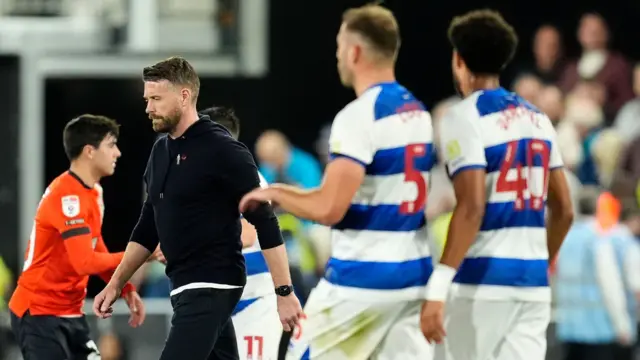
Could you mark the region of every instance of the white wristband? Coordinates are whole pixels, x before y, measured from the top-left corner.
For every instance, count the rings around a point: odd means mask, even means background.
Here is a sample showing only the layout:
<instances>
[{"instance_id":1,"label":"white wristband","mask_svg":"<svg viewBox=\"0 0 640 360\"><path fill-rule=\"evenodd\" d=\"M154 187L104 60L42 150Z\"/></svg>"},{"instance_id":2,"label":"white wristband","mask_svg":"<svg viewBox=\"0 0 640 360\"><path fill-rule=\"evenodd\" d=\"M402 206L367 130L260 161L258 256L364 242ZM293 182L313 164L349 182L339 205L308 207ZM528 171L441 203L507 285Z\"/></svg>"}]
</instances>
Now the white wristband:
<instances>
[{"instance_id":1,"label":"white wristband","mask_svg":"<svg viewBox=\"0 0 640 360\"><path fill-rule=\"evenodd\" d=\"M435 265L435 267L430 277L426 287L426 292L425 296L426 300L435 301L446 301L450 287L457 272L457 270L449 266L442 264Z\"/></svg>"}]
</instances>

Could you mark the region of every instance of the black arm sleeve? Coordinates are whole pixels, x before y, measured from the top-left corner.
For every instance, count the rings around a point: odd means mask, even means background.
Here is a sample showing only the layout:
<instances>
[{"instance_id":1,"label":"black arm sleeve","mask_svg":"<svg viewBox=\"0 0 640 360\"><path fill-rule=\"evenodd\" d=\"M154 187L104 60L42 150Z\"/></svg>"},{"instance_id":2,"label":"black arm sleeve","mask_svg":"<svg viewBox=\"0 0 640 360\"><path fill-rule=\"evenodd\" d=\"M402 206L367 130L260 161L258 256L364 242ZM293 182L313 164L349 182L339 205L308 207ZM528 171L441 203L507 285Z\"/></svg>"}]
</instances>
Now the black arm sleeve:
<instances>
[{"instance_id":1,"label":"black arm sleeve","mask_svg":"<svg viewBox=\"0 0 640 360\"><path fill-rule=\"evenodd\" d=\"M258 174L258 170L252 155L248 149L240 142L229 139L225 145L225 162L229 170L226 175L228 180L227 182L232 188L234 192L234 196L238 204L244 195L260 186L260 180ZM245 212L243 215L256 229L260 245L262 249L267 249L276 247L284 243L276 216L270 204L265 203L253 210Z\"/></svg>"},{"instance_id":2,"label":"black arm sleeve","mask_svg":"<svg viewBox=\"0 0 640 360\"><path fill-rule=\"evenodd\" d=\"M139 219L133 230L129 242L135 242L143 246L151 252L155 251L156 248L159 243L159 239L156 227L154 211L153 207L148 197L148 192L143 205ZM144 176L146 185L149 184L148 178L152 172L151 165L151 160L153 157L153 151L152 149Z\"/></svg>"},{"instance_id":3,"label":"black arm sleeve","mask_svg":"<svg viewBox=\"0 0 640 360\"><path fill-rule=\"evenodd\" d=\"M131 234L130 241L138 243L143 246L151 252L155 251L156 248L159 243L159 240L156 228L154 216L154 211L152 205L146 200L143 205L139 219Z\"/></svg>"},{"instance_id":4,"label":"black arm sleeve","mask_svg":"<svg viewBox=\"0 0 640 360\"><path fill-rule=\"evenodd\" d=\"M263 250L273 248L283 244L283 240L278 221L270 204L264 203L256 209L252 211L248 211L243 214L248 221L255 226L260 246Z\"/></svg>"}]
</instances>

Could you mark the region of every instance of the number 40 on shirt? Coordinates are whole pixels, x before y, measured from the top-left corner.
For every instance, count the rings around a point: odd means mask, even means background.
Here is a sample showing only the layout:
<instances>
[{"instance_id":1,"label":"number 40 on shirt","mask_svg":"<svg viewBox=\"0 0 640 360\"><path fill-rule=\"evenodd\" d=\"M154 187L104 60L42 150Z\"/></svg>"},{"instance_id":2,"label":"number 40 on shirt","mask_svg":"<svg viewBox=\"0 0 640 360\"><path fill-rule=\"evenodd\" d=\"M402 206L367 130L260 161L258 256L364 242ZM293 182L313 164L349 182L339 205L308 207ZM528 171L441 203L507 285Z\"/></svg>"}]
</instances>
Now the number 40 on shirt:
<instances>
[{"instance_id":1,"label":"number 40 on shirt","mask_svg":"<svg viewBox=\"0 0 640 360\"><path fill-rule=\"evenodd\" d=\"M516 197L514 209L519 210L531 209L534 210L542 210L545 205L545 199L547 194L550 157L550 146L546 141L537 139L528 139L524 141L518 140L507 143L506 153L500 168L499 175L496 184L496 190L498 193L505 192L516 192ZM529 193L529 201L525 201L525 192Z\"/></svg>"}]
</instances>

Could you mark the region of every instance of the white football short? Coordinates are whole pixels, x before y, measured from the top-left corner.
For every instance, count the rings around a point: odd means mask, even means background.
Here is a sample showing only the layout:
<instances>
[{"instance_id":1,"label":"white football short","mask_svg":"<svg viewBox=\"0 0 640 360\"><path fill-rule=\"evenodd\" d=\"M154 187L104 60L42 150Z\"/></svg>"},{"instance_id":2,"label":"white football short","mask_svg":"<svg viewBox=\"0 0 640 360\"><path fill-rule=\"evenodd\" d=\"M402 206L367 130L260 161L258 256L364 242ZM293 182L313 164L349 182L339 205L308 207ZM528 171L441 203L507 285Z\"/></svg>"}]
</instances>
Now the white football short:
<instances>
[{"instance_id":1,"label":"white football short","mask_svg":"<svg viewBox=\"0 0 640 360\"><path fill-rule=\"evenodd\" d=\"M321 281L319 285L312 291L304 310L306 317L294 331L286 357L287 360L366 360L370 359L385 360L432 360L433 349L426 341L419 328L419 318L422 301L390 302L380 302L347 300L335 296L335 292L328 283Z\"/></svg>"},{"instance_id":2,"label":"white football short","mask_svg":"<svg viewBox=\"0 0 640 360\"><path fill-rule=\"evenodd\" d=\"M277 310L277 302L276 295L272 294L264 297L259 298L254 302L234 315L232 319L236 334L240 358L242 360L278 360L278 355L279 345L282 333L282 326L280 322Z\"/></svg>"},{"instance_id":3,"label":"white football short","mask_svg":"<svg viewBox=\"0 0 640 360\"><path fill-rule=\"evenodd\" d=\"M551 308L549 303L543 302L501 301L479 300L467 298L454 298L448 302L445 311L445 328L447 335L443 344L435 346L435 360L544 360L546 355L547 341L547 329L550 320Z\"/></svg>"}]
</instances>

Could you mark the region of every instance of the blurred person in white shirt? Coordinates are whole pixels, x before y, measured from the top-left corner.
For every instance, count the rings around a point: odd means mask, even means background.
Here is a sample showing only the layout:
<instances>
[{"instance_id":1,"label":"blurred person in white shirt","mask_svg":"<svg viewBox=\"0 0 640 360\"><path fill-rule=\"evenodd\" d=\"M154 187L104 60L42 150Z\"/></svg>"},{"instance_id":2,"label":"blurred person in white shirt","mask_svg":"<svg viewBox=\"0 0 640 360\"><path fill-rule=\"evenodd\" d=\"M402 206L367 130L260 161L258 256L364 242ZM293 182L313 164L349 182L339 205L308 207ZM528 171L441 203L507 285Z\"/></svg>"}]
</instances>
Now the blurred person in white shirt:
<instances>
[{"instance_id":1,"label":"blurred person in white shirt","mask_svg":"<svg viewBox=\"0 0 640 360\"><path fill-rule=\"evenodd\" d=\"M622 204L609 193L596 194L586 193L581 202L581 209L584 215L580 220L576 222L568 235L558 258L555 282L556 313L557 317L556 332L558 339L565 344L565 360L629 360L633 358L633 348L637 335L636 327L637 319L637 298L640 291L640 247L629 226L637 222L640 215L637 204L632 201Z\"/></svg>"},{"instance_id":2,"label":"blurred person in white shirt","mask_svg":"<svg viewBox=\"0 0 640 360\"><path fill-rule=\"evenodd\" d=\"M452 184L446 171L442 157L438 153L438 162L431 172L431 179L430 188L427 197L427 206L426 215L429 220L433 219L452 210L455 204L455 196ZM438 102L434 107L432 113L432 120L434 131L434 143L437 149L440 145L439 140L439 128L440 122L450 108L461 101L460 96L452 96Z\"/></svg>"},{"instance_id":3,"label":"blurred person in white shirt","mask_svg":"<svg viewBox=\"0 0 640 360\"><path fill-rule=\"evenodd\" d=\"M592 155L593 144L604 122L604 114L601 107L594 101L592 97L585 94L575 94L567 97L567 105L564 119L558 124L557 129L558 137L564 141L559 141L559 147L565 161L569 167L584 185L599 185L600 183L597 167Z\"/></svg>"},{"instance_id":4,"label":"blurred person in white shirt","mask_svg":"<svg viewBox=\"0 0 640 360\"><path fill-rule=\"evenodd\" d=\"M633 73L633 89L636 97L625 104L618 113L613 124L614 129L620 134L626 144L628 144L640 135L640 63L635 65Z\"/></svg>"}]
</instances>

